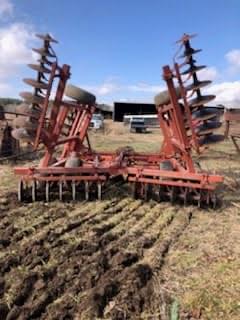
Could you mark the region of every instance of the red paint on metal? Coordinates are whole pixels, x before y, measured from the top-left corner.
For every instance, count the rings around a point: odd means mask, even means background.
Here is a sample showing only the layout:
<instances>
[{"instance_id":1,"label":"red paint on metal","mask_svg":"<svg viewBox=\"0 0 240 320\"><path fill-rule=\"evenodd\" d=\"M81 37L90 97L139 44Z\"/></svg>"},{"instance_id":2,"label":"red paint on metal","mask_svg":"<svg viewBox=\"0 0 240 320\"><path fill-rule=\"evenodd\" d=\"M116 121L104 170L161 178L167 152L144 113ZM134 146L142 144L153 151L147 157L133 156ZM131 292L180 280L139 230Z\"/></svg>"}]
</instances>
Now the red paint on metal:
<instances>
[{"instance_id":1,"label":"red paint on metal","mask_svg":"<svg viewBox=\"0 0 240 320\"><path fill-rule=\"evenodd\" d=\"M90 122L95 109L95 105L84 105L77 102L62 101L66 83L70 76L70 67L67 65L59 66L53 63L49 80L47 92L43 107L35 140L34 147L37 148L40 142L44 144L46 149L45 155L39 167L27 168L15 168L15 174L20 176L21 180L28 182L35 181L55 182L66 181L75 181L104 182L115 176L122 176L130 183L136 182L141 184L141 194L145 184L158 186L181 187L199 190L214 190L217 185L223 181L223 177L216 175L209 175L205 173L197 173L191 156L192 147L198 148L197 138L194 134L194 123L191 117L191 112L186 99L186 91L180 76L179 67L175 64L173 72L168 65L163 67L163 77L166 82L171 103L156 106L159 120L164 139L160 153L151 154L139 153L125 149L120 152L94 152L91 148L87 133ZM184 109L189 121L192 134L193 144L188 138L181 109L173 79L176 75L180 88L180 96L184 103ZM80 158L81 164L78 168L64 168L65 160L74 152ZM59 80L51 112L49 108L49 101L54 79ZM67 138L63 138L62 133L65 121L71 113L73 114ZM162 161L169 161L173 169L168 171L159 169ZM61 147L61 156L55 164L51 165L56 149ZM49 112L50 117L47 123L46 116Z\"/></svg>"}]
</instances>

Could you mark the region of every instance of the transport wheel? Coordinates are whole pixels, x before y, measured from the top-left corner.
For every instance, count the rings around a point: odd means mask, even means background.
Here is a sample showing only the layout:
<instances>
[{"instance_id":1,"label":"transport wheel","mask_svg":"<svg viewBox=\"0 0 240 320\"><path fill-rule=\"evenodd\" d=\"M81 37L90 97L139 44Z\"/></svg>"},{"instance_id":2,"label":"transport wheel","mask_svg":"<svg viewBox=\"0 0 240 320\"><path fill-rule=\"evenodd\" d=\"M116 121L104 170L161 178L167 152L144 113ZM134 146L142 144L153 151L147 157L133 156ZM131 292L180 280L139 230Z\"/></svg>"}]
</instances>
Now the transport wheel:
<instances>
[{"instance_id":1,"label":"transport wheel","mask_svg":"<svg viewBox=\"0 0 240 320\"><path fill-rule=\"evenodd\" d=\"M170 102L170 98L169 93L167 90L165 90L156 95L154 99L155 105L159 105L168 104ZM180 98L180 88L176 88L175 90L178 98Z\"/></svg>"},{"instance_id":2,"label":"transport wheel","mask_svg":"<svg viewBox=\"0 0 240 320\"><path fill-rule=\"evenodd\" d=\"M35 202L36 200L36 189L37 185L35 179L32 183L31 189L32 193L31 191L32 195L32 202Z\"/></svg>"},{"instance_id":3,"label":"transport wheel","mask_svg":"<svg viewBox=\"0 0 240 320\"><path fill-rule=\"evenodd\" d=\"M22 180L20 180L18 184L18 201L21 202L23 201L24 185Z\"/></svg>"},{"instance_id":4,"label":"transport wheel","mask_svg":"<svg viewBox=\"0 0 240 320\"><path fill-rule=\"evenodd\" d=\"M80 103L90 105L95 104L96 98L94 95L84 90L73 85L70 84L66 86L65 93L66 96L76 100Z\"/></svg>"}]
</instances>

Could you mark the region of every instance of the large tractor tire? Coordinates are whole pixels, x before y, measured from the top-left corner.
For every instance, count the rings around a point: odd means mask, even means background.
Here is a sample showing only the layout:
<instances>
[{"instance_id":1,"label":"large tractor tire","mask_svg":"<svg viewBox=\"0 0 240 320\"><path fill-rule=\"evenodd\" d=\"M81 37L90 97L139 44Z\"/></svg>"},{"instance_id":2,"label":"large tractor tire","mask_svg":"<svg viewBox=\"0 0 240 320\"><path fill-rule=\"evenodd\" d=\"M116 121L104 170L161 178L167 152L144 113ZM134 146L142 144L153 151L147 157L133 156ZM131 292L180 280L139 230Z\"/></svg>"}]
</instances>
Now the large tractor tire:
<instances>
[{"instance_id":1,"label":"large tractor tire","mask_svg":"<svg viewBox=\"0 0 240 320\"><path fill-rule=\"evenodd\" d=\"M169 104L170 102L170 96L168 90L164 90L166 91L163 91L156 95L154 99L155 105L162 105ZM181 96L180 88L178 86L175 90L176 92L177 98L180 98Z\"/></svg>"},{"instance_id":2,"label":"large tractor tire","mask_svg":"<svg viewBox=\"0 0 240 320\"><path fill-rule=\"evenodd\" d=\"M71 84L67 85L65 91L65 95L70 98L78 101L78 103L83 104L91 105L95 104L96 100L96 97L92 94L84 90L73 85L69 85Z\"/></svg>"}]
</instances>

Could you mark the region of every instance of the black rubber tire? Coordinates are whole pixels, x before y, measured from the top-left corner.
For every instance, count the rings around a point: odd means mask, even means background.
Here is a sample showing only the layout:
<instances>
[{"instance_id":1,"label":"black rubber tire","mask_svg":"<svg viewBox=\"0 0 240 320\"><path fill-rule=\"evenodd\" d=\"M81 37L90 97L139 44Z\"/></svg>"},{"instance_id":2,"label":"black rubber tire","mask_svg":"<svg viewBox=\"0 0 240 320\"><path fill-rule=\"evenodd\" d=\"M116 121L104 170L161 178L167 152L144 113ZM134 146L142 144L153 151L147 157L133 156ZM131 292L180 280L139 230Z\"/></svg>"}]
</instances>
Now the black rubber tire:
<instances>
[{"instance_id":1,"label":"black rubber tire","mask_svg":"<svg viewBox=\"0 0 240 320\"><path fill-rule=\"evenodd\" d=\"M156 95L154 99L155 105L161 105L166 104L170 102L170 99L169 94L167 90L166 90L164 91L163 91Z\"/></svg>"},{"instance_id":2,"label":"black rubber tire","mask_svg":"<svg viewBox=\"0 0 240 320\"><path fill-rule=\"evenodd\" d=\"M66 86L65 91L65 95L70 98L78 101L78 103L91 105L95 104L96 100L96 97L92 94L84 90L73 85L70 84Z\"/></svg>"},{"instance_id":3,"label":"black rubber tire","mask_svg":"<svg viewBox=\"0 0 240 320\"><path fill-rule=\"evenodd\" d=\"M170 98L168 90L164 90L166 91L163 91L156 95L154 99L154 102L156 106L168 104L170 103ZM176 91L177 98L180 98L181 94L180 92L180 88L178 87L175 89Z\"/></svg>"}]
</instances>

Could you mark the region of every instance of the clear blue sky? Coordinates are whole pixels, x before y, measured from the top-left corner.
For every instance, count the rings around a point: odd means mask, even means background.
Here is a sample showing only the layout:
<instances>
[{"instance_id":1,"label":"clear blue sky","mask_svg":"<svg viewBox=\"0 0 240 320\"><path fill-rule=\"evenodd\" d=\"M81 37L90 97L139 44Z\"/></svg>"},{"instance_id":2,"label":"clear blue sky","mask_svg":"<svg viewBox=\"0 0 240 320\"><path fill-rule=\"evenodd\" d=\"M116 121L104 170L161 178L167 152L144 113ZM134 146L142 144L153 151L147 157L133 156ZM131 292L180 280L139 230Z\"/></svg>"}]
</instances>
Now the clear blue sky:
<instances>
[{"instance_id":1,"label":"clear blue sky","mask_svg":"<svg viewBox=\"0 0 240 320\"><path fill-rule=\"evenodd\" d=\"M105 84L110 88L107 94L100 91L99 100L110 101L114 99L150 99L155 94L146 90L137 90L137 86L145 85L151 92L151 87L163 85L161 78L161 66L172 62L172 57L176 48L174 42L184 33L197 33L198 37L194 39L193 45L204 50L198 57L200 63L213 67L218 71L217 82L223 81L223 74L227 75L224 81L233 81L239 79L239 73L226 73L226 69L230 66L225 56L229 51L240 48L240 0L203 0L199 1L189 0L172 0L166 1L148 0L85 0L12 0L14 7L14 14L7 24L16 21L31 25L35 31L52 33L60 42L55 47L61 62L72 65L72 83L93 88L97 94L99 88ZM1 25L6 24L5 20Z\"/></svg>"}]
</instances>

